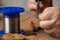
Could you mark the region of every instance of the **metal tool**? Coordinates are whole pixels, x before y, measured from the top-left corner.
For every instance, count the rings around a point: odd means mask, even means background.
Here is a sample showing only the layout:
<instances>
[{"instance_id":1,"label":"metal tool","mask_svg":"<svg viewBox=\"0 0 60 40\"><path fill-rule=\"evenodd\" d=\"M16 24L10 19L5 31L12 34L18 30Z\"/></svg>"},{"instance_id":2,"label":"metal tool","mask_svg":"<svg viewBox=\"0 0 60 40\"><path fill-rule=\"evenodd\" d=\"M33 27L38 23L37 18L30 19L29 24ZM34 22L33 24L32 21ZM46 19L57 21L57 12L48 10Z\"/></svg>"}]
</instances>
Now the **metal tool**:
<instances>
[{"instance_id":1,"label":"metal tool","mask_svg":"<svg viewBox=\"0 0 60 40\"><path fill-rule=\"evenodd\" d=\"M39 20L38 14L39 16L40 10L40 2L43 3L43 0L35 0L37 3L36 15L36 16ZM35 32L39 32L37 31L42 30L42 28L40 27L35 27L33 31Z\"/></svg>"},{"instance_id":2,"label":"metal tool","mask_svg":"<svg viewBox=\"0 0 60 40\"><path fill-rule=\"evenodd\" d=\"M36 11L37 17L38 17L40 10L40 2L43 3L43 0L34 0L37 2L37 6Z\"/></svg>"}]
</instances>

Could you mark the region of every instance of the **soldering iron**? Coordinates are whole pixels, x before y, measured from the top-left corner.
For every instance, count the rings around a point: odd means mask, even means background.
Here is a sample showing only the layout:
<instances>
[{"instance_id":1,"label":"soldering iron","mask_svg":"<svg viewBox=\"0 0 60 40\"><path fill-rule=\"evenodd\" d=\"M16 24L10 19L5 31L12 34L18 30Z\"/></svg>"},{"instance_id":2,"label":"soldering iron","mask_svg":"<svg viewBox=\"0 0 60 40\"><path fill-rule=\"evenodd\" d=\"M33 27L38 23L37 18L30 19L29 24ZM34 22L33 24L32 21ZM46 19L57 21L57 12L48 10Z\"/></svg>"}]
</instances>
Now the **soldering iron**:
<instances>
[{"instance_id":1,"label":"soldering iron","mask_svg":"<svg viewBox=\"0 0 60 40\"><path fill-rule=\"evenodd\" d=\"M36 13L37 15L37 17L40 11L40 3L43 3L43 0L35 0L37 3Z\"/></svg>"}]
</instances>

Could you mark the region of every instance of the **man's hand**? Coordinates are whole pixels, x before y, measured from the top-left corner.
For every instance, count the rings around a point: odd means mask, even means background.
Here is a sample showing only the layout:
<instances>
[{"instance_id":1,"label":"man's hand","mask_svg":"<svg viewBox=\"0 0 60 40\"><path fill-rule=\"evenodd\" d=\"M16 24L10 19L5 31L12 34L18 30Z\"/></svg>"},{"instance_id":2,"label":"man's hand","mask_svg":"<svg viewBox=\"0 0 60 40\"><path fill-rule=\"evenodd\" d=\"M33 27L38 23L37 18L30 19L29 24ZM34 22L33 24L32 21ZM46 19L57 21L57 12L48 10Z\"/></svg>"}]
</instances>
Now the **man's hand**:
<instances>
[{"instance_id":1,"label":"man's hand","mask_svg":"<svg viewBox=\"0 0 60 40\"><path fill-rule=\"evenodd\" d=\"M40 23L40 27L44 29L45 31L46 32L55 36L60 37L60 8L58 7L49 7L45 9L42 14L39 15Z\"/></svg>"},{"instance_id":2,"label":"man's hand","mask_svg":"<svg viewBox=\"0 0 60 40\"><path fill-rule=\"evenodd\" d=\"M52 35L57 36L57 37L60 37L60 8L59 7L49 7L50 6L52 0L50 0L48 1L48 0L44 0L44 3L43 4L40 4L40 8L43 9L44 11L41 12L41 10L40 10L41 14L39 15L39 19L40 19L40 27L43 28L45 31L46 32ZM36 13L36 8L37 6L36 5L38 4L35 2L35 0L29 0L29 2L28 2L28 9L34 14ZM48 7L48 8L47 8ZM45 10L44 10L45 9Z\"/></svg>"},{"instance_id":3,"label":"man's hand","mask_svg":"<svg viewBox=\"0 0 60 40\"><path fill-rule=\"evenodd\" d=\"M37 3L35 0L29 0L28 5L29 12L30 10L32 14L36 15ZM43 3L41 1L39 5L40 7L40 12L41 14L46 7L50 7L52 3L51 4L52 0L47 1L49 0L44 0Z\"/></svg>"},{"instance_id":4,"label":"man's hand","mask_svg":"<svg viewBox=\"0 0 60 40\"><path fill-rule=\"evenodd\" d=\"M30 10L32 14L36 15L37 3L35 0L29 0L28 5L29 12ZM41 2L40 5L39 5L42 10L43 10L42 7L43 9L43 4ZM41 10L40 11L41 13Z\"/></svg>"}]
</instances>

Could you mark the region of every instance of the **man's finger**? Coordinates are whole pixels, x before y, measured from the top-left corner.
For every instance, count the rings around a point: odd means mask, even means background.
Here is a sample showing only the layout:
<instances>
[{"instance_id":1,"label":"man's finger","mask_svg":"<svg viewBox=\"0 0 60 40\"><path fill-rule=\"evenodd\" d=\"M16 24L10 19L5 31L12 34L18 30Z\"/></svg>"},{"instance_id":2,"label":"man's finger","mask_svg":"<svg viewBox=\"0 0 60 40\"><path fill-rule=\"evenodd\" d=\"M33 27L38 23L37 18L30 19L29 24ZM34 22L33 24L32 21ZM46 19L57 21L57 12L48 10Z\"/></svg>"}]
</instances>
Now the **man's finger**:
<instances>
[{"instance_id":1,"label":"man's finger","mask_svg":"<svg viewBox=\"0 0 60 40\"><path fill-rule=\"evenodd\" d=\"M52 12L50 7L48 8L47 8L42 12L43 13L39 15L39 19L42 21L49 20L51 20L51 16L52 17L54 13Z\"/></svg>"},{"instance_id":2,"label":"man's finger","mask_svg":"<svg viewBox=\"0 0 60 40\"><path fill-rule=\"evenodd\" d=\"M56 20L54 19L51 20L41 21L40 22L40 27L46 29L50 29L53 24L54 24Z\"/></svg>"},{"instance_id":3,"label":"man's finger","mask_svg":"<svg viewBox=\"0 0 60 40\"><path fill-rule=\"evenodd\" d=\"M28 4L29 7L27 8L31 11L32 10L36 10L36 4Z\"/></svg>"}]
</instances>

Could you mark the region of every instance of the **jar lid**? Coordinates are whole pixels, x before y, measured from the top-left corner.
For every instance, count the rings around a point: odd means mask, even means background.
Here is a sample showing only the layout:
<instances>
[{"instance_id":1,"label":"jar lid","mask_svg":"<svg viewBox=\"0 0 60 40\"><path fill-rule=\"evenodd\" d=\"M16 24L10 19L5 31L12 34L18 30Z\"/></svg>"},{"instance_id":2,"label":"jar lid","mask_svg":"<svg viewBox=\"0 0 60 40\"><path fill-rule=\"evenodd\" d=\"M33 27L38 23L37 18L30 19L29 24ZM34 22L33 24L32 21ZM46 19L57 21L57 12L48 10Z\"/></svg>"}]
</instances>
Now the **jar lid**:
<instances>
[{"instance_id":1,"label":"jar lid","mask_svg":"<svg viewBox=\"0 0 60 40\"><path fill-rule=\"evenodd\" d=\"M22 34L25 35L25 31L24 30L20 30L18 33L18 34ZM0 30L0 35L2 35L7 34L3 31L5 30Z\"/></svg>"},{"instance_id":2,"label":"jar lid","mask_svg":"<svg viewBox=\"0 0 60 40\"><path fill-rule=\"evenodd\" d=\"M2 30L0 30L0 35L4 35L6 33Z\"/></svg>"},{"instance_id":3,"label":"jar lid","mask_svg":"<svg viewBox=\"0 0 60 40\"><path fill-rule=\"evenodd\" d=\"M0 9L0 13L3 13L4 17L15 17L19 15L19 13L24 12L24 8L20 7L1 7Z\"/></svg>"}]
</instances>

